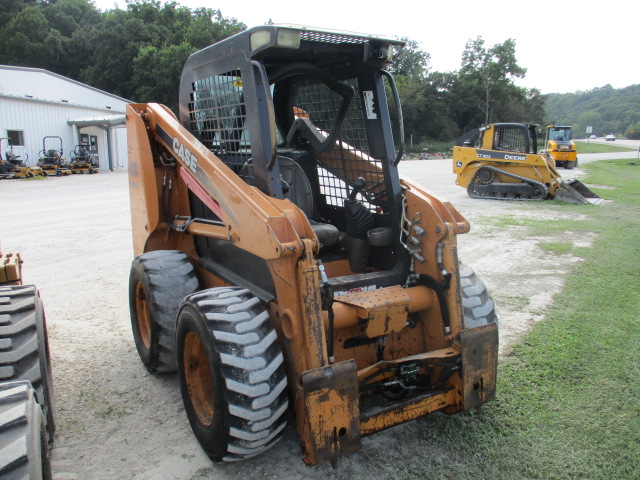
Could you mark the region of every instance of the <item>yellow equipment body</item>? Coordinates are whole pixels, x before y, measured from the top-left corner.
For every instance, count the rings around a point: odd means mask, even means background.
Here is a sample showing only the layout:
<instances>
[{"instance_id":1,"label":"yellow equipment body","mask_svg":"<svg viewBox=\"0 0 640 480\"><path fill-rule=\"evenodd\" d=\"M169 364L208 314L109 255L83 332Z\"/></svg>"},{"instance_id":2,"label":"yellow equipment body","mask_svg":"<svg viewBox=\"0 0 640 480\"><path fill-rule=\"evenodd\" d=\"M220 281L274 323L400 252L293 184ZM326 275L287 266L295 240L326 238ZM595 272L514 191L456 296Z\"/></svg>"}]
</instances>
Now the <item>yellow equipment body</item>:
<instances>
[{"instance_id":1,"label":"yellow equipment body","mask_svg":"<svg viewBox=\"0 0 640 480\"><path fill-rule=\"evenodd\" d=\"M66 159L63 155L64 151L63 150L62 138L58 136L47 136L43 138L43 148L39 153L38 167L40 167L44 176L63 176L70 175L71 171L68 163ZM59 148L51 148L52 141L56 147L59 146Z\"/></svg>"},{"instance_id":2,"label":"yellow equipment body","mask_svg":"<svg viewBox=\"0 0 640 480\"><path fill-rule=\"evenodd\" d=\"M506 200L533 200L554 199L571 203L601 203L602 199L576 179L564 180L558 172L553 159L537 152L536 129L537 125L499 123L489 125L472 131L459 139L453 151L453 171L456 175L456 184L467 189L468 194L474 198Z\"/></svg>"},{"instance_id":3,"label":"yellow equipment body","mask_svg":"<svg viewBox=\"0 0 640 480\"><path fill-rule=\"evenodd\" d=\"M22 260L19 252L7 252L5 253L0 253L0 285L17 285L21 284Z\"/></svg>"},{"instance_id":4,"label":"yellow equipment body","mask_svg":"<svg viewBox=\"0 0 640 480\"><path fill-rule=\"evenodd\" d=\"M39 175L43 175L42 169L38 166L30 166L25 164L16 157L14 157L7 160L0 160L0 178L8 178L6 179L18 178L22 179L27 178L31 178Z\"/></svg>"},{"instance_id":5,"label":"yellow equipment body","mask_svg":"<svg viewBox=\"0 0 640 480\"><path fill-rule=\"evenodd\" d=\"M2 147L2 141L10 141L10 138L0 138L0 179L4 178L8 179L17 178L30 178L38 175L42 175L43 173L40 167L27 165L19 156L14 154L13 149L13 145L10 145L10 149L5 152L4 158L1 157Z\"/></svg>"},{"instance_id":6,"label":"yellow equipment body","mask_svg":"<svg viewBox=\"0 0 640 480\"><path fill-rule=\"evenodd\" d=\"M330 462L361 448L361 437L439 410L451 414L478 407L495 397L498 342L497 318L485 287L470 269L459 264L455 236L468 232L470 225L450 203L398 174L402 148L395 152L386 87L396 93L392 77L382 71L402 42L363 35L284 26L259 26L193 54L183 69L179 118L160 104L129 104L127 110L129 177L134 254L129 286L132 328L139 355L149 371L177 371L188 419L203 449L215 461L236 461L259 454L281 438L287 408L293 410L306 464Z\"/></svg>"},{"instance_id":7,"label":"yellow equipment body","mask_svg":"<svg viewBox=\"0 0 640 480\"><path fill-rule=\"evenodd\" d=\"M578 164L578 160L576 144L572 140L572 126L559 126L551 125L546 127L545 146L547 156L554 161L556 167L563 167L567 169L574 169Z\"/></svg>"},{"instance_id":8,"label":"yellow equipment body","mask_svg":"<svg viewBox=\"0 0 640 480\"><path fill-rule=\"evenodd\" d=\"M71 155L71 160L69 163L69 169L72 174L90 174L99 173L98 161L94 153L89 150L85 145L77 145Z\"/></svg>"}]
</instances>

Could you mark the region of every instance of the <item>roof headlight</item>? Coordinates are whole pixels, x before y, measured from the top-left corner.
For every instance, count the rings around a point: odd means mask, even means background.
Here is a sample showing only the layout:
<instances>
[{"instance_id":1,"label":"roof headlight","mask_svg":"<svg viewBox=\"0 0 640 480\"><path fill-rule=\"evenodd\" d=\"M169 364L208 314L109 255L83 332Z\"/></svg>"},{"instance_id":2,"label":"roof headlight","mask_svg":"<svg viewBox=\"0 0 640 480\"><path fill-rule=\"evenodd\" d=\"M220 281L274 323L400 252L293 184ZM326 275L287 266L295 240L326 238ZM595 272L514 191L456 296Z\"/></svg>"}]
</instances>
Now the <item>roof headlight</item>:
<instances>
[{"instance_id":1,"label":"roof headlight","mask_svg":"<svg viewBox=\"0 0 640 480\"><path fill-rule=\"evenodd\" d=\"M250 35L250 47L252 51L254 51L262 47L271 43L271 30L261 30L255 32Z\"/></svg>"},{"instance_id":2,"label":"roof headlight","mask_svg":"<svg viewBox=\"0 0 640 480\"><path fill-rule=\"evenodd\" d=\"M284 48L296 49L300 47L300 30L278 29L276 46Z\"/></svg>"}]
</instances>

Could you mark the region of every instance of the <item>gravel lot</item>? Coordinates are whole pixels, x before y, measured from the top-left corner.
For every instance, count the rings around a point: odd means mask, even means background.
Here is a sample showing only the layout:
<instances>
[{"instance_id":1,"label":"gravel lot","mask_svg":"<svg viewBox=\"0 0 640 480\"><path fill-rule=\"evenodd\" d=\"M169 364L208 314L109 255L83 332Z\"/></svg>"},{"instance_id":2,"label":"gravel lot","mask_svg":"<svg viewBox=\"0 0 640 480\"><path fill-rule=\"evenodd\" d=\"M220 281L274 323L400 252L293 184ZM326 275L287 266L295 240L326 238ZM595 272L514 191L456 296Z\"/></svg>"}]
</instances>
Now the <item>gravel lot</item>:
<instances>
[{"instance_id":1,"label":"gravel lot","mask_svg":"<svg viewBox=\"0 0 640 480\"><path fill-rule=\"evenodd\" d=\"M7 180L0 182L0 240L5 250L19 251L23 254L25 283L37 284L44 302L51 344L58 428L53 449L53 469L56 480L87 479L145 479L375 478L416 461L430 461L428 443L423 432L430 426L427 417L363 439L363 450L342 459L338 471L326 465L310 469L302 464L295 427L288 426L283 441L265 455L240 464L213 465L201 451L188 425L175 375L154 376L147 373L138 358L131 335L127 294L129 267L132 259L127 174L104 172L93 176L79 175L35 181ZM539 320L579 258L546 253L537 245L541 239L526 237L517 226L501 231L480 217L508 215L553 219L565 216L540 204L470 200L463 189L454 186L450 160L403 162L401 171L449 199L472 223L472 233L459 237L460 259L474 267L494 296L501 325L501 352L507 352L510 344ZM570 241L582 245L593 240L566 232L558 241Z\"/></svg>"}]
</instances>

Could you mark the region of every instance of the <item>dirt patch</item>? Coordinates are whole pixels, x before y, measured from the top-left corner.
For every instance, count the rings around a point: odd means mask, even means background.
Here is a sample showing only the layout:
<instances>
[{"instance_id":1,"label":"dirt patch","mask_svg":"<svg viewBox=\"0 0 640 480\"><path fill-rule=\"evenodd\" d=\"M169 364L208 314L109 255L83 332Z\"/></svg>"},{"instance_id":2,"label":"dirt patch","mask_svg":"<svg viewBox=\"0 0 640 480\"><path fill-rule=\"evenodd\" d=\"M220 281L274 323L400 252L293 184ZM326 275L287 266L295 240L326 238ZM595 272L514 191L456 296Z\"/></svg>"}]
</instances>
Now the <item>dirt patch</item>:
<instances>
[{"instance_id":1,"label":"dirt patch","mask_svg":"<svg viewBox=\"0 0 640 480\"><path fill-rule=\"evenodd\" d=\"M127 286L132 253L126 173L103 173L92 176L74 176L27 182L3 180L0 190L2 241L4 248L23 252L25 280L38 286L44 301L48 321L53 365L58 428L53 451L53 468L56 480L97 479L235 479L378 478L402 468L440 460L429 455L429 418L423 418L363 439L363 449L341 460L341 466L337 471L326 465L310 469L302 464L297 434L291 422L281 442L267 454L240 464L215 465L204 455L191 432L184 412L176 375L153 376L147 373L139 360L132 340L128 309ZM541 242L553 240L586 247L593 238L571 231L553 238L527 237L525 227L480 226L481 217L508 216L553 220L564 214L527 203L472 200L449 179L443 180L432 172L440 163L436 161L410 167L428 169L430 174L422 173L423 182L451 201L472 223L472 232L459 238L459 257L474 268L487 285L494 298L500 321L501 352L508 352L509 346L541 318L579 259L574 253L556 254L540 247ZM442 168L451 171L449 162Z\"/></svg>"}]
</instances>

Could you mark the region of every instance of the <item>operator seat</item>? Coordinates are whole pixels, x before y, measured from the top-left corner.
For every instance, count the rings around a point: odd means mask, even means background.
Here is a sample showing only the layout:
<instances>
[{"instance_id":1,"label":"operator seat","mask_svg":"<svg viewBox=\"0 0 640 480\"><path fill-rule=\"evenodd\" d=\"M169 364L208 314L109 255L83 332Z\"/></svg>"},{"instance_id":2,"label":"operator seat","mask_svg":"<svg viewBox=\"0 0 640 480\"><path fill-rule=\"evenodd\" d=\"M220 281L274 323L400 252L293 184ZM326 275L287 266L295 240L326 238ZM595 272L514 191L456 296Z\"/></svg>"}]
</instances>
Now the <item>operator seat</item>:
<instances>
[{"instance_id":1,"label":"operator seat","mask_svg":"<svg viewBox=\"0 0 640 480\"><path fill-rule=\"evenodd\" d=\"M325 223L318 223L311 220L313 213L313 192L309 181L301 166L288 157L277 156L277 158L282 180L287 183L289 188L287 192L283 191L284 197L288 199L302 210L308 218L312 228L322 246L329 247L338 243L339 237L339 231L335 226Z\"/></svg>"}]
</instances>

